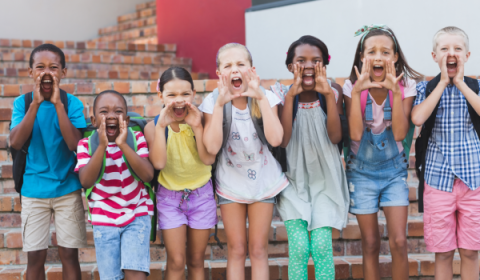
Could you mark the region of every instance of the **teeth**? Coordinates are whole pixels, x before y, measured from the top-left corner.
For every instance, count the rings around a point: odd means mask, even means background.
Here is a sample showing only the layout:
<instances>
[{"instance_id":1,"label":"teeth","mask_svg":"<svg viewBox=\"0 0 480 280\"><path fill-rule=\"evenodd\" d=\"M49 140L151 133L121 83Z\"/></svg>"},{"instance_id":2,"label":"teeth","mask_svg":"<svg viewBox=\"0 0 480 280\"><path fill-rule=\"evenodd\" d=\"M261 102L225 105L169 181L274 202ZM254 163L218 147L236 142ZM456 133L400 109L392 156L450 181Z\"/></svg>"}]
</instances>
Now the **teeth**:
<instances>
[{"instance_id":1,"label":"teeth","mask_svg":"<svg viewBox=\"0 0 480 280\"><path fill-rule=\"evenodd\" d=\"M240 78L236 77L238 78L233 78L234 82L236 80L240 80Z\"/></svg>"},{"instance_id":2,"label":"teeth","mask_svg":"<svg viewBox=\"0 0 480 280\"><path fill-rule=\"evenodd\" d=\"M177 109L183 109L185 107L174 107Z\"/></svg>"},{"instance_id":3,"label":"teeth","mask_svg":"<svg viewBox=\"0 0 480 280\"><path fill-rule=\"evenodd\" d=\"M313 74L305 74L305 76L313 76Z\"/></svg>"},{"instance_id":4,"label":"teeth","mask_svg":"<svg viewBox=\"0 0 480 280\"><path fill-rule=\"evenodd\" d=\"M53 81L49 80L44 80L41 82L46 83L50 83Z\"/></svg>"},{"instance_id":5,"label":"teeth","mask_svg":"<svg viewBox=\"0 0 480 280\"><path fill-rule=\"evenodd\" d=\"M457 62L449 62L449 64L455 64Z\"/></svg>"}]
</instances>

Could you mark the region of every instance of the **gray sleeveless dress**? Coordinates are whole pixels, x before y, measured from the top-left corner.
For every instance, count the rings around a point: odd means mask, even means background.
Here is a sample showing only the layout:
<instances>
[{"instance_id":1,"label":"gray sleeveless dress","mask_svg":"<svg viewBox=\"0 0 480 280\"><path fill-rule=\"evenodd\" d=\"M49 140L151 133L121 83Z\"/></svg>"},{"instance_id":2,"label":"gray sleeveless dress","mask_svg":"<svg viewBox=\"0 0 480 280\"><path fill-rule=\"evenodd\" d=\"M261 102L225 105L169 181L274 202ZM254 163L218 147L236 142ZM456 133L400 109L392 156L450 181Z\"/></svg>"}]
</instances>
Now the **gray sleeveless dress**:
<instances>
[{"instance_id":1,"label":"gray sleeveless dress","mask_svg":"<svg viewBox=\"0 0 480 280\"><path fill-rule=\"evenodd\" d=\"M291 185L280 193L277 208L283 221L301 219L307 222L309 231L322 227L332 227L340 230L346 226L348 220L349 194L345 172L337 146L331 143L327 133L326 116L318 101L311 103L299 103L299 107L293 127L292 136L286 149L288 170L286 174ZM278 85L277 86L275 93L279 94ZM281 92L289 92L285 88Z\"/></svg>"}]
</instances>

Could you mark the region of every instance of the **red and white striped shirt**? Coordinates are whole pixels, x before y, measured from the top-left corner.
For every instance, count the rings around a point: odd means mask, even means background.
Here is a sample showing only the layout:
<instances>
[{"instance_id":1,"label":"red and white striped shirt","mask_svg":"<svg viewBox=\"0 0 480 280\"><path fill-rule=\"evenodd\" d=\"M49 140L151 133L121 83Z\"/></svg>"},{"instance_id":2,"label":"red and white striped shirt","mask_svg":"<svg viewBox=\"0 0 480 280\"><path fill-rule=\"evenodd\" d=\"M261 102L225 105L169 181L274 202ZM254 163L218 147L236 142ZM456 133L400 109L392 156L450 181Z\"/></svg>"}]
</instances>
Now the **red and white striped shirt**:
<instances>
[{"instance_id":1,"label":"red and white striped shirt","mask_svg":"<svg viewBox=\"0 0 480 280\"><path fill-rule=\"evenodd\" d=\"M136 180L130 172L123 158L123 153L117 145L113 142L108 144L106 151L106 164L105 171L102 178L99 183L95 184L89 199L89 207L92 218L88 217L92 225L105 226L124 227L133 221L136 217L148 215L153 215L153 203L143 183ZM79 169L86 165L91 159L88 148L88 138L83 138L79 143L77 149L77 157L78 161L75 170L78 174ZM137 153L140 157L148 157L149 153L146 141L142 132L135 132L138 150ZM95 173L91 176L98 176Z\"/></svg>"}]
</instances>

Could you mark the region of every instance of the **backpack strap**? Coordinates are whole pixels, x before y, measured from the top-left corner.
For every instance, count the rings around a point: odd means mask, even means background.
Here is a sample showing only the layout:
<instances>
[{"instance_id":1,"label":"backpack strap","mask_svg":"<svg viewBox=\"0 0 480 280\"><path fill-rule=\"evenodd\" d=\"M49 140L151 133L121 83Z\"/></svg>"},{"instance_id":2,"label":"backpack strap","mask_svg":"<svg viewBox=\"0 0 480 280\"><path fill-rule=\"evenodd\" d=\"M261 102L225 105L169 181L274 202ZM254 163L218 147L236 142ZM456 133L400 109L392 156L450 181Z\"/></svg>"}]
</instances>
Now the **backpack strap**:
<instances>
[{"instance_id":1,"label":"backpack strap","mask_svg":"<svg viewBox=\"0 0 480 280\"><path fill-rule=\"evenodd\" d=\"M232 104L233 103L229 102L223 106L223 138L222 147L223 149L226 145L230 132L232 120ZM215 104L218 98L219 92L217 87L212 93L212 96L214 100L214 104Z\"/></svg>"},{"instance_id":2,"label":"backpack strap","mask_svg":"<svg viewBox=\"0 0 480 280\"><path fill-rule=\"evenodd\" d=\"M473 125L476 131L479 138L480 140L480 117L469 102L467 100L467 105L468 109L471 119ZM465 82L471 90L475 92L478 96L480 90L479 87L479 83L477 79L474 79L467 76L464 77Z\"/></svg>"},{"instance_id":3,"label":"backpack strap","mask_svg":"<svg viewBox=\"0 0 480 280\"><path fill-rule=\"evenodd\" d=\"M60 89L60 97L61 101L64 105L65 110L67 114L68 117L68 96L66 92L64 90Z\"/></svg>"},{"instance_id":4,"label":"backpack strap","mask_svg":"<svg viewBox=\"0 0 480 280\"><path fill-rule=\"evenodd\" d=\"M258 119L256 117L252 117L252 119L255 129L260 140L261 140L262 144L268 144L264 131L263 121L262 118ZM251 108L252 108L252 102L253 102L252 98L248 97L248 107ZM260 86L260 88L264 94L265 95L266 95L266 91L264 87L262 86Z\"/></svg>"},{"instance_id":5,"label":"backpack strap","mask_svg":"<svg viewBox=\"0 0 480 280\"><path fill-rule=\"evenodd\" d=\"M369 91L368 89L361 92L361 106L362 116L364 116L367 105L368 100L367 96L369 95ZM399 82L399 86L402 94L402 101L405 97L405 87L404 87L402 82ZM393 95L391 91L389 91L390 103L391 108L393 105ZM371 121L373 121L372 119Z\"/></svg>"}]
</instances>

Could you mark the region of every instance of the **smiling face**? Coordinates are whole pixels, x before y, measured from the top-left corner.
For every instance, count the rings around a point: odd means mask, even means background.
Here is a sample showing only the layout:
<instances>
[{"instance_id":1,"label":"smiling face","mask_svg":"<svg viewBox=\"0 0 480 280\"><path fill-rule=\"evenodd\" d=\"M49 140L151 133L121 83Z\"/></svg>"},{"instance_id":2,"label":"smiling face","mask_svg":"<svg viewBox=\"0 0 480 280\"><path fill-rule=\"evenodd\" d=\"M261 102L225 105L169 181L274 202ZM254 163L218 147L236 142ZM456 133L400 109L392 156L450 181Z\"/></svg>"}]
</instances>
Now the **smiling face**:
<instances>
[{"instance_id":1,"label":"smiling face","mask_svg":"<svg viewBox=\"0 0 480 280\"><path fill-rule=\"evenodd\" d=\"M372 66L370 70L369 68L371 80L375 82L381 82L385 80L386 72L386 64L387 60L397 62L398 58L398 53L395 53L395 44L392 38L388 36L384 35L377 35L365 39L363 47L364 50L361 56L361 59L366 58L372 61Z\"/></svg>"},{"instance_id":2,"label":"smiling face","mask_svg":"<svg viewBox=\"0 0 480 280\"><path fill-rule=\"evenodd\" d=\"M53 77L56 77L59 83L62 78L65 77L67 69L62 67L59 55L53 52L49 51L41 51L34 54L32 68L29 68L29 75L35 82L42 72L46 73L42 78L40 89L41 94L44 96L45 100L49 100L53 91Z\"/></svg>"},{"instance_id":3,"label":"smiling face","mask_svg":"<svg viewBox=\"0 0 480 280\"><path fill-rule=\"evenodd\" d=\"M192 103L194 99L196 92L195 90L192 90L192 86L190 82L185 80L178 79L176 78L166 83L163 87L163 91L158 93L159 98L161 99L164 104L169 104L174 101L175 103L173 110L174 116L175 121L180 122L184 120L187 114L186 106L186 102Z\"/></svg>"},{"instance_id":4,"label":"smiling face","mask_svg":"<svg viewBox=\"0 0 480 280\"><path fill-rule=\"evenodd\" d=\"M432 56L435 61L440 66L438 67L442 68L442 61L445 56L447 56L447 71L449 78L453 78L457 73L457 60L456 55L460 56L459 57L464 63L467 62L470 55L470 53L467 49L464 37L460 35L454 34L450 34L446 33L441 35L437 38L437 44L434 52L432 52Z\"/></svg>"},{"instance_id":5,"label":"smiling face","mask_svg":"<svg viewBox=\"0 0 480 280\"><path fill-rule=\"evenodd\" d=\"M229 90L232 94L242 93L248 90L248 84L246 80L247 72L252 66L249 60L249 56L247 52L242 48L238 47L234 47L226 49L220 52L218 57L219 63L217 71L217 75L221 75L226 76L228 81L230 81L229 86L228 84Z\"/></svg>"},{"instance_id":6,"label":"smiling face","mask_svg":"<svg viewBox=\"0 0 480 280\"><path fill-rule=\"evenodd\" d=\"M92 125L98 128L100 127L102 121L102 117L105 116L106 126L106 131L107 137L109 142L115 142L115 140L118 136L120 132L119 125L119 119L122 115L124 120L129 124L129 117L127 117L127 108L124 99L120 96L116 94L112 93L106 93L101 95L97 98L94 110L94 114L91 118Z\"/></svg>"},{"instance_id":7,"label":"smiling face","mask_svg":"<svg viewBox=\"0 0 480 280\"><path fill-rule=\"evenodd\" d=\"M293 73L293 65L298 63L299 65L304 67L303 75L302 80L302 87L304 91L312 91L315 87L315 67L316 63L323 62L323 55L321 51L318 47L307 44L303 44L296 47L295 51L295 55L291 64L288 65L289 71Z\"/></svg>"}]
</instances>

